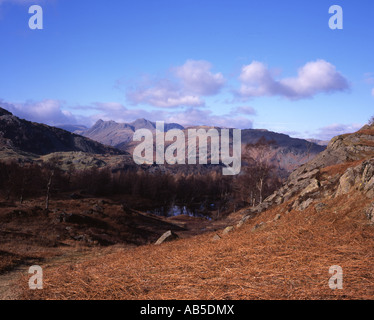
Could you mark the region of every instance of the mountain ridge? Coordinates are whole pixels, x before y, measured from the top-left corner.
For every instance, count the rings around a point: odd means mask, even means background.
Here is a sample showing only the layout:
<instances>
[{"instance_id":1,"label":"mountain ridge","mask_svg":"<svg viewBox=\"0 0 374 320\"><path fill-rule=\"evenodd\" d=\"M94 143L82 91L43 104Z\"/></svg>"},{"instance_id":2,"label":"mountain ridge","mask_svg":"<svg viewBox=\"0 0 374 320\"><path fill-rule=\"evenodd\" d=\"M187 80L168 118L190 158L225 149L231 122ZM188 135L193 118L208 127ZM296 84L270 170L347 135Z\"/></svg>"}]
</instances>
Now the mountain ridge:
<instances>
[{"instance_id":1,"label":"mountain ridge","mask_svg":"<svg viewBox=\"0 0 374 320\"><path fill-rule=\"evenodd\" d=\"M286 176L299 165L304 163L314 157L325 149L325 147L303 139L293 138L285 134L269 131L265 129L242 129L242 145L257 143L261 138L265 138L269 142L276 142L272 149L272 153L269 157L272 164L279 168L282 176ZM133 133L138 129L147 129L155 133L156 123L143 118L129 123L118 123L114 121L108 121L98 120L92 127L82 131L76 131L76 133L92 139L115 147L131 154L136 146L140 142L132 142ZM179 129L184 131L187 138L188 129L200 129L214 128L219 130L223 129L219 127L197 126L189 127L184 127L176 123L165 123L164 128L165 132L171 129Z\"/></svg>"},{"instance_id":2,"label":"mountain ridge","mask_svg":"<svg viewBox=\"0 0 374 320\"><path fill-rule=\"evenodd\" d=\"M26 152L38 155L44 155L57 152L79 151L96 154L123 154L123 151L118 150L110 146L106 146L94 140L51 126L44 124L28 121L17 117L7 110L0 108L0 147L7 148L18 152Z\"/></svg>"},{"instance_id":3,"label":"mountain ridge","mask_svg":"<svg viewBox=\"0 0 374 320\"><path fill-rule=\"evenodd\" d=\"M104 144L112 146L118 148L118 146L124 143L128 143L132 141L132 137L136 130L141 129L148 129L155 133L156 127L156 123L151 121L144 118L141 118L134 121L127 123L120 123L113 120L105 121L101 119L96 122L93 126L84 130L77 130L73 131L73 133L81 135ZM184 127L178 124L174 123L165 123L165 131L172 129L184 129Z\"/></svg>"}]
</instances>

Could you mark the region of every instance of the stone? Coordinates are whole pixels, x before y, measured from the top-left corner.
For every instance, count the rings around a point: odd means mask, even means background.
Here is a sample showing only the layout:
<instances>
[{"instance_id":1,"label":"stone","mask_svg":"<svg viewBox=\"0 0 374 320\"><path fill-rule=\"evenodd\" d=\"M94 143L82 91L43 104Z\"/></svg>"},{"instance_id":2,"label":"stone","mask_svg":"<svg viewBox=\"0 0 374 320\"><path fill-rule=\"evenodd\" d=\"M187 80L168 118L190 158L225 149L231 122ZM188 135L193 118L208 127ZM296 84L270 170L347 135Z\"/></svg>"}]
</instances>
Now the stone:
<instances>
[{"instance_id":1,"label":"stone","mask_svg":"<svg viewBox=\"0 0 374 320\"><path fill-rule=\"evenodd\" d=\"M368 209L366 209L365 213L371 224L374 224L374 201Z\"/></svg>"},{"instance_id":2,"label":"stone","mask_svg":"<svg viewBox=\"0 0 374 320\"><path fill-rule=\"evenodd\" d=\"M343 174L339 180L339 185L336 193L336 197L342 195L347 194L355 183L355 173L353 169L354 168L348 168L346 172Z\"/></svg>"},{"instance_id":3,"label":"stone","mask_svg":"<svg viewBox=\"0 0 374 320\"><path fill-rule=\"evenodd\" d=\"M280 219L281 217L281 215L280 214L276 214L276 215L273 220L274 221L276 221Z\"/></svg>"},{"instance_id":4,"label":"stone","mask_svg":"<svg viewBox=\"0 0 374 320\"><path fill-rule=\"evenodd\" d=\"M284 200L283 197L279 196L277 196L274 201L275 204L278 205L282 204Z\"/></svg>"},{"instance_id":5,"label":"stone","mask_svg":"<svg viewBox=\"0 0 374 320\"><path fill-rule=\"evenodd\" d=\"M297 209L300 211L303 211L308 208L313 201L314 200L310 198L304 201L300 204L299 204Z\"/></svg>"},{"instance_id":6,"label":"stone","mask_svg":"<svg viewBox=\"0 0 374 320\"><path fill-rule=\"evenodd\" d=\"M319 212L323 210L327 205L324 203L319 203L314 206L317 212Z\"/></svg>"},{"instance_id":7,"label":"stone","mask_svg":"<svg viewBox=\"0 0 374 320\"><path fill-rule=\"evenodd\" d=\"M298 176L297 177L297 181L308 179L315 177L319 172L319 169L315 169L310 171L305 171L307 172Z\"/></svg>"},{"instance_id":8,"label":"stone","mask_svg":"<svg viewBox=\"0 0 374 320\"><path fill-rule=\"evenodd\" d=\"M248 214L244 216L238 223L236 227L239 228L247 221L253 217L251 214Z\"/></svg>"},{"instance_id":9,"label":"stone","mask_svg":"<svg viewBox=\"0 0 374 320\"><path fill-rule=\"evenodd\" d=\"M229 233L233 231L234 229L234 227L233 226L229 226L224 229L222 234L224 235Z\"/></svg>"},{"instance_id":10,"label":"stone","mask_svg":"<svg viewBox=\"0 0 374 320\"><path fill-rule=\"evenodd\" d=\"M212 239L213 241L217 241L221 239L221 237L217 234L215 235L214 235Z\"/></svg>"},{"instance_id":11,"label":"stone","mask_svg":"<svg viewBox=\"0 0 374 320\"><path fill-rule=\"evenodd\" d=\"M256 206L253 210L255 213L260 213L267 210L270 206L271 205L267 202L262 202L262 203Z\"/></svg>"},{"instance_id":12,"label":"stone","mask_svg":"<svg viewBox=\"0 0 374 320\"><path fill-rule=\"evenodd\" d=\"M374 174L374 167L373 160L371 160L363 163L364 168L361 180L362 180L362 183L366 186L368 182L373 180Z\"/></svg>"},{"instance_id":13,"label":"stone","mask_svg":"<svg viewBox=\"0 0 374 320\"><path fill-rule=\"evenodd\" d=\"M262 223L257 224L253 227L251 231L254 232L255 231L261 227L265 225L265 223L264 222L260 222Z\"/></svg>"},{"instance_id":14,"label":"stone","mask_svg":"<svg viewBox=\"0 0 374 320\"><path fill-rule=\"evenodd\" d=\"M166 232L155 242L155 245L159 245L165 242L168 242L179 238L177 234L174 233L170 230Z\"/></svg>"},{"instance_id":15,"label":"stone","mask_svg":"<svg viewBox=\"0 0 374 320\"><path fill-rule=\"evenodd\" d=\"M273 202L273 199L274 201L277 196L277 193L276 192L274 193L265 199L265 202L270 202L268 203Z\"/></svg>"},{"instance_id":16,"label":"stone","mask_svg":"<svg viewBox=\"0 0 374 320\"><path fill-rule=\"evenodd\" d=\"M364 188L364 192L365 192L367 197L370 198L374 198L374 176L365 184Z\"/></svg>"},{"instance_id":17,"label":"stone","mask_svg":"<svg viewBox=\"0 0 374 320\"><path fill-rule=\"evenodd\" d=\"M300 196L302 197L308 194L310 194L319 190L320 186L320 184L318 180L316 179L312 179L308 186L301 192Z\"/></svg>"}]
</instances>

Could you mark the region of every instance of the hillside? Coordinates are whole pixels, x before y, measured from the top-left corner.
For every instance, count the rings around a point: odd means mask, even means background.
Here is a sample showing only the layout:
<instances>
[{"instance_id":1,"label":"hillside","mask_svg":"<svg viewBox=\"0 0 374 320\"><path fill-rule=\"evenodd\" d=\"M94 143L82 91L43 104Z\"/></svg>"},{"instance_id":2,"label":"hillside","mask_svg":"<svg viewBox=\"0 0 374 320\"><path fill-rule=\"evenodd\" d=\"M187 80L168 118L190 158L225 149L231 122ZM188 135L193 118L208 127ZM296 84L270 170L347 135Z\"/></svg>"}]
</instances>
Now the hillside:
<instances>
[{"instance_id":1,"label":"hillside","mask_svg":"<svg viewBox=\"0 0 374 320\"><path fill-rule=\"evenodd\" d=\"M232 214L229 219L237 221L223 231L210 233L166 243L160 246L148 245L136 248L119 248L114 252L77 263L46 268L45 289L34 293L27 289L25 278L21 282L24 288L22 297L29 299L353 299L374 299L374 267L372 263L374 256L374 127L365 127L359 132L334 138L322 154L293 172L282 188L267 199L265 203L254 209L246 209ZM331 290L328 285L330 277L329 268L335 264L343 268L343 290Z\"/></svg>"},{"instance_id":2,"label":"hillside","mask_svg":"<svg viewBox=\"0 0 374 320\"><path fill-rule=\"evenodd\" d=\"M274 142L271 152L268 155L268 161L277 168L280 176L285 177L297 167L313 158L318 154L325 149L325 146L317 144L313 142L302 139L292 138L287 135L260 129L246 129L242 131L242 143L244 147L248 143L252 144L256 143L262 138ZM139 129L144 128L155 132L156 124L146 119L139 119L131 123L118 123L114 121L106 121L100 120L92 127L86 130L79 130L74 132L108 145L114 146L131 154L138 143L132 141L133 133ZM183 130L187 139L188 134L187 130L193 128L210 129L207 126L183 128L180 124L171 123L173 124L165 124L165 131L172 129L179 129ZM179 165L177 171L190 172L190 169ZM210 170L217 170L217 166L211 166L211 168L204 168ZM199 168L199 173L203 168Z\"/></svg>"},{"instance_id":3,"label":"hillside","mask_svg":"<svg viewBox=\"0 0 374 320\"><path fill-rule=\"evenodd\" d=\"M95 141L61 129L38 123L27 121L19 118L13 115L4 109L0 108L0 147L3 152L14 153L18 154L29 153L35 155L44 155L56 152L82 152L96 154L122 154L124 153L112 147L103 145Z\"/></svg>"},{"instance_id":4,"label":"hillside","mask_svg":"<svg viewBox=\"0 0 374 320\"><path fill-rule=\"evenodd\" d=\"M331 140L326 150L322 152L313 159L295 170L290 176L282 188L277 191L267 199L258 207L252 211L259 212L272 206L283 203L299 194L297 200L293 203L293 207L306 208L313 202L313 200L322 196L333 196L345 193L355 186L359 190L370 191L374 184L372 177L374 172L373 164L374 148L374 130L373 126L366 126L357 132L352 134L347 134L335 137Z\"/></svg>"}]
</instances>

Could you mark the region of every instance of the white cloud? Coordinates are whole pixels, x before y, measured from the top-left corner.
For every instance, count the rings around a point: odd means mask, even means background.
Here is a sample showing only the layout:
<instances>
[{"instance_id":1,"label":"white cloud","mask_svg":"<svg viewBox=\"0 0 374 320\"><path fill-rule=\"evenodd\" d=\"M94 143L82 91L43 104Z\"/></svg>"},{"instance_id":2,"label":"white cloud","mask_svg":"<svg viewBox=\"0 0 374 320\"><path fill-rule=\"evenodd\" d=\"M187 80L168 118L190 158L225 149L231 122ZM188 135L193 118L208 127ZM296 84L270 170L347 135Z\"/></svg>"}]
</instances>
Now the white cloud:
<instances>
[{"instance_id":1,"label":"white cloud","mask_svg":"<svg viewBox=\"0 0 374 320\"><path fill-rule=\"evenodd\" d=\"M331 124L331 125L320 128L316 136L316 138L323 140L329 140L334 137L340 135L348 133L352 133L357 131L362 128L363 124L347 124L349 125L343 124Z\"/></svg>"},{"instance_id":2,"label":"white cloud","mask_svg":"<svg viewBox=\"0 0 374 320\"><path fill-rule=\"evenodd\" d=\"M374 84L374 74L369 72L367 73L365 73L364 76L364 82L368 84Z\"/></svg>"},{"instance_id":3,"label":"white cloud","mask_svg":"<svg viewBox=\"0 0 374 320\"><path fill-rule=\"evenodd\" d=\"M147 83L142 83L138 86L132 89L128 90L126 95L128 100L135 105L143 103L162 108L171 108L183 106L192 107L203 106L204 102L201 96L208 96L217 94L224 86L225 80L221 73L214 74L210 72L212 65L206 61L187 60L185 64L171 69L171 73L174 78L173 80L167 78Z\"/></svg>"},{"instance_id":4,"label":"white cloud","mask_svg":"<svg viewBox=\"0 0 374 320\"><path fill-rule=\"evenodd\" d=\"M189 107L184 109L177 109L151 110L128 108L119 103L113 102L96 102L86 106L81 106L69 107L69 110L73 110L73 113L64 109L62 103L57 100L44 100L39 102L9 103L0 100L0 107L12 112L14 115L27 120L55 126L66 124L79 124L91 127L97 120L101 119L105 121L113 120L120 123L128 123L140 118L145 118L152 121L161 121L178 123L185 126L194 125L203 125L224 127L245 129L253 127L253 122L247 117L238 115L237 109L243 108L241 115L246 111L251 111L250 107L241 107L232 109L228 114L220 115L215 115L211 110L198 108ZM91 115L82 115L84 113Z\"/></svg>"},{"instance_id":5,"label":"white cloud","mask_svg":"<svg viewBox=\"0 0 374 320\"><path fill-rule=\"evenodd\" d=\"M85 125L89 127L93 125L97 120L101 120L108 121L112 120L121 123L130 122L137 119L142 118L146 118L150 120L157 119L157 116L163 117L164 112L159 110L149 111L142 109L129 109L119 103L113 102L96 102L91 105L85 106L79 106L71 107L71 109L89 111L93 112L93 114L89 116L76 116L78 122Z\"/></svg>"},{"instance_id":6,"label":"white cloud","mask_svg":"<svg viewBox=\"0 0 374 320\"><path fill-rule=\"evenodd\" d=\"M253 107L247 106L241 106L232 110L232 113L236 113L250 115L255 115L257 114L255 109Z\"/></svg>"},{"instance_id":7,"label":"white cloud","mask_svg":"<svg viewBox=\"0 0 374 320\"><path fill-rule=\"evenodd\" d=\"M16 116L30 121L39 122L51 125L72 124L76 124L76 118L68 111L62 109L62 102L57 100L53 100L49 99L38 102L11 103L0 101L0 107L2 107L13 113Z\"/></svg>"},{"instance_id":8,"label":"white cloud","mask_svg":"<svg viewBox=\"0 0 374 320\"><path fill-rule=\"evenodd\" d=\"M83 106L75 107L75 109L98 111L91 116L80 119L79 123L90 126L100 119L106 121L113 120L121 123L126 122L128 123L140 118L145 118L152 121L164 121L168 123L177 123L186 126L201 125L216 126L242 128L240 129L252 128L253 122L246 117L240 116L237 115L236 109L232 109L228 114L222 115L215 115L211 110L191 107L176 110L172 109L157 110L133 109L134 108L129 109L120 104L114 103L94 103L90 106Z\"/></svg>"},{"instance_id":9,"label":"white cloud","mask_svg":"<svg viewBox=\"0 0 374 320\"><path fill-rule=\"evenodd\" d=\"M189 126L202 125L223 127L232 128L248 129L253 127L253 121L245 117L233 115L231 111L229 114L221 115L215 115L212 111L205 109L192 108L188 108L180 112L175 112L168 114L170 115L165 114L165 121L178 123L185 126Z\"/></svg>"},{"instance_id":10,"label":"white cloud","mask_svg":"<svg viewBox=\"0 0 374 320\"><path fill-rule=\"evenodd\" d=\"M332 64L323 60L316 60L318 61L309 62L299 69L297 77L291 78L286 78L279 80L275 80L272 73L262 62L254 61L249 65L243 66L239 79L241 82L241 86L238 92L239 97L274 96L282 96L291 99L298 99L309 98L320 93L328 93L345 90L349 88L348 82L336 69Z\"/></svg>"},{"instance_id":11,"label":"white cloud","mask_svg":"<svg viewBox=\"0 0 374 320\"><path fill-rule=\"evenodd\" d=\"M213 67L209 62L201 60L199 61L191 60L187 60L185 64L179 67L174 68L174 72L177 77L181 80L185 91L188 92L205 96L210 95L215 95L220 91L224 84L225 80L222 74L218 73L214 74L209 71Z\"/></svg>"},{"instance_id":12,"label":"white cloud","mask_svg":"<svg viewBox=\"0 0 374 320\"><path fill-rule=\"evenodd\" d=\"M158 82L149 87L139 87L133 90L127 92L127 97L132 103L136 105L141 103L145 103L156 107L165 108L171 108L181 106L200 106L204 105L204 103L199 96L185 93L181 88L179 88L168 80L163 80Z\"/></svg>"}]
</instances>

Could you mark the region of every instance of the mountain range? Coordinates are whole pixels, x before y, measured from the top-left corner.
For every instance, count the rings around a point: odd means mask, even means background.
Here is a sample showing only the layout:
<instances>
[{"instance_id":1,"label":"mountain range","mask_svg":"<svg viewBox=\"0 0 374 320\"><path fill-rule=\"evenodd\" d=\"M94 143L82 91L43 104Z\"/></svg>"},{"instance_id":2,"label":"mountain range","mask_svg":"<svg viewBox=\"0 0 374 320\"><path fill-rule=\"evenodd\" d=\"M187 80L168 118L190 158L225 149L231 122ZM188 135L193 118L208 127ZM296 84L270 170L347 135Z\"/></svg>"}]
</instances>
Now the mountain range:
<instances>
[{"instance_id":1,"label":"mountain range","mask_svg":"<svg viewBox=\"0 0 374 320\"><path fill-rule=\"evenodd\" d=\"M138 142L133 142L132 137L137 129L148 129L155 133L156 123L143 118L129 123L118 123L114 121L107 121L99 120L90 128L74 125L68 125L58 128L21 119L4 109L0 109L0 145L2 152L1 158L6 158L10 155L17 157L23 153L43 156L59 152L79 152L101 155L105 154L118 155L131 154ZM255 144L262 138L273 142L271 149L266 156L268 161L277 168L280 176L287 177L294 169L310 160L325 149L325 146L301 139L293 138L287 135L260 129L244 129L242 133L242 150L246 144ZM192 127L185 127L176 123L168 123L164 126L166 131L173 129L184 130L187 138L187 130ZM174 172L179 171L201 171L201 167L189 170L185 167L172 168ZM205 170L211 170L215 166L208 166ZM128 164L132 157L126 157ZM206 129L210 127L198 127ZM219 130L222 128L214 127Z\"/></svg>"},{"instance_id":2,"label":"mountain range","mask_svg":"<svg viewBox=\"0 0 374 320\"><path fill-rule=\"evenodd\" d=\"M242 141L243 147L247 144L252 144L256 143L262 138L275 142L267 156L269 161L274 165L286 176L298 166L310 160L325 149L325 145L311 141L291 137L285 134L278 133L262 129L244 129L242 132ZM118 123L114 121L107 121L99 120L90 128L83 129L79 128L73 131L73 132L104 144L110 145L121 150L131 154L138 142L133 142L132 139L134 132L139 129L148 129L155 133L156 123L145 119L140 119L129 123ZM210 128L205 126L197 127L185 127L176 123L165 123L165 131L172 129L177 129L184 130L187 138L187 130L191 128ZM65 126L66 129L74 129L77 127ZM219 130L222 128L214 127Z\"/></svg>"},{"instance_id":3,"label":"mountain range","mask_svg":"<svg viewBox=\"0 0 374 320\"><path fill-rule=\"evenodd\" d=\"M132 137L136 130L141 129L148 129L155 133L156 127L156 123L143 118L129 123L118 123L114 121L107 121L99 120L90 128L85 128L81 126L69 126L71 125L60 126L60 128L70 131L77 134L82 135L89 138L107 145L113 146L117 148L123 145L132 141ZM165 131L173 129L179 129L183 130L185 128L179 124L173 123L165 124Z\"/></svg>"}]
</instances>

